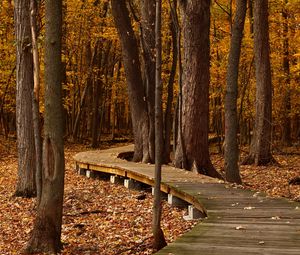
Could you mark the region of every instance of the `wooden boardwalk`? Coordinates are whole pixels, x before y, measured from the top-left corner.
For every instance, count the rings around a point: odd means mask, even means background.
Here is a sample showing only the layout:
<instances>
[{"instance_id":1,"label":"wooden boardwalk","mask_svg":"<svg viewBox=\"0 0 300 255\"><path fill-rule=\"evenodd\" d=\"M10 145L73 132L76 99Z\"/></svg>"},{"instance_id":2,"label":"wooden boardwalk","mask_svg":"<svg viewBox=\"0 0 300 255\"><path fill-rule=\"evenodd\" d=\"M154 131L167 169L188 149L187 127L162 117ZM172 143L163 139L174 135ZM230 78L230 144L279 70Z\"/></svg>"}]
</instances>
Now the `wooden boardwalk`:
<instances>
[{"instance_id":1,"label":"wooden boardwalk","mask_svg":"<svg viewBox=\"0 0 300 255\"><path fill-rule=\"evenodd\" d=\"M285 199L270 198L259 193L232 187L215 179L165 165L162 170L162 191L173 195L186 201L202 212L207 214L207 218L203 220L190 231L157 253L168 255L202 255L219 254L223 255L258 254L283 255L287 254L300 255L300 203L292 202ZM118 155L122 152L132 151L132 145L108 150L84 152L77 154L75 158L77 169L85 169L123 176L153 186L154 166L146 164L129 162L119 159Z\"/></svg>"}]
</instances>

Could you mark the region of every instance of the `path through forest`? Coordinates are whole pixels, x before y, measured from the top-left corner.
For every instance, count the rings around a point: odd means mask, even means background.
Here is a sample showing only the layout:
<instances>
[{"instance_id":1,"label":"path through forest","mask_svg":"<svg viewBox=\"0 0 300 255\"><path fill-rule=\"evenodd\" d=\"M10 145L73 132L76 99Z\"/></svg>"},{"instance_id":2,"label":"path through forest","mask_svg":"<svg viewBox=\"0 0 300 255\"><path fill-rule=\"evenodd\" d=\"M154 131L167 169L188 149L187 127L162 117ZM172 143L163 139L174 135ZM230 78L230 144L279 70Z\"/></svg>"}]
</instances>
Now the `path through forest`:
<instances>
[{"instance_id":1,"label":"path through forest","mask_svg":"<svg viewBox=\"0 0 300 255\"><path fill-rule=\"evenodd\" d=\"M104 181L88 179L77 175L74 170L74 163L72 158L77 152L88 150L85 146L73 144L66 144L66 167L67 171L66 180L65 212L63 230L63 240L65 244L64 254L99 254L99 249L105 254L151 254L150 244L152 201L151 195L147 193L144 200L137 199L141 193L134 191L129 191L121 186L113 185ZM32 229L32 223L34 215L34 199L12 198L17 171L15 140L6 140L0 139L0 208L1 212L0 219L0 254L12 254L18 252L27 241L29 231ZM300 194L300 185L287 185L289 180L300 175L300 156L296 150L289 150L285 149L285 153L275 154L276 159L280 162L281 166L256 167L252 166L241 166L241 173L246 187L266 192L269 196L284 196L298 201ZM169 242L175 239L178 235L192 226L196 222L186 222L182 220L183 211L175 209L164 203L164 214L163 227ZM217 168L221 169L224 159L218 154L213 154L212 159ZM139 208L138 211L131 208ZM132 205L129 209L128 204Z\"/></svg>"}]
</instances>

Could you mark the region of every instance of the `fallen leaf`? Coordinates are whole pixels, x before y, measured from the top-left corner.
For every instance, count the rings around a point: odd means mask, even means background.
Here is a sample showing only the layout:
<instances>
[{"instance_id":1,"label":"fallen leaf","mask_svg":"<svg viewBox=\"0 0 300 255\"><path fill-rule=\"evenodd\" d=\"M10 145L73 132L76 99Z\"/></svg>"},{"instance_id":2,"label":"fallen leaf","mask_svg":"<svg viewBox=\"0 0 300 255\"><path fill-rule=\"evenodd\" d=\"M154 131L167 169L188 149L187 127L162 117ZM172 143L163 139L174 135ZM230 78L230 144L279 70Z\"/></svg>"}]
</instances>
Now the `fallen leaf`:
<instances>
[{"instance_id":1,"label":"fallen leaf","mask_svg":"<svg viewBox=\"0 0 300 255\"><path fill-rule=\"evenodd\" d=\"M279 220L281 218L278 216L274 216L270 218L273 220Z\"/></svg>"},{"instance_id":2,"label":"fallen leaf","mask_svg":"<svg viewBox=\"0 0 300 255\"><path fill-rule=\"evenodd\" d=\"M256 208L254 207L248 206L250 207L244 207L244 210L251 210Z\"/></svg>"}]
</instances>

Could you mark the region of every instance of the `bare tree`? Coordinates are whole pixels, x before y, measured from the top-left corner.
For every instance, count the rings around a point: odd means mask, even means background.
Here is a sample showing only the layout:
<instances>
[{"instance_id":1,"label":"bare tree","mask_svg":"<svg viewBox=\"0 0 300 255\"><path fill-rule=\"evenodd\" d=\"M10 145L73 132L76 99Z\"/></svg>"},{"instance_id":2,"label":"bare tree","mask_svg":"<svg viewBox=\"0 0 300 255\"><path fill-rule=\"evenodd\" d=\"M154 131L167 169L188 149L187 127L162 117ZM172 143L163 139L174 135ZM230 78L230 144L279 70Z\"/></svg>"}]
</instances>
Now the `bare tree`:
<instances>
[{"instance_id":1,"label":"bare tree","mask_svg":"<svg viewBox=\"0 0 300 255\"><path fill-rule=\"evenodd\" d=\"M32 197L36 195L35 172L35 150L33 126L32 101L32 95L34 82L33 77L33 58L31 50L32 40L30 22L30 0L15 0L15 28L17 51L17 62L16 75L17 83L16 106L17 141L18 155L18 177L15 195L23 197Z\"/></svg>"},{"instance_id":2,"label":"bare tree","mask_svg":"<svg viewBox=\"0 0 300 255\"><path fill-rule=\"evenodd\" d=\"M168 94L167 98L166 107L164 118L164 162L166 163L170 162L171 141L172 129L172 123L174 119L172 112L173 107L174 89L174 83L176 74L178 58L178 49L177 45L178 31L176 30L180 29L177 27L178 23L177 16L177 0L173 0L172 4L170 0L169 1L171 15L170 13L170 27L172 38L172 63L167 89ZM173 132L175 133L175 129ZM176 139L176 137L173 138Z\"/></svg>"},{"instance_id":3,"label":"bare tree","mask_svg":"<svg viewBox=\"0 0 300 255\"><path fill-rule=\"evenodd\" d=\"M40 67L38 51L37 38L37 4L36 0L30 0L30 11L31 13L30 18L31 28L32 42L33 64L34 86L32 98L33 125L34 131L35 151L35 155L36 175L35 173L36 181L37 204L39 204L41 196L42 174L42 141L40 130L39 102L40 84Z\"/></svg>"},{"instance_id":4,"label":"bare tree","mask_svg":"<svg viewBox=\"0 0 300 255\"><path fill-rule=\"evenodd\" d=\"M162 89L161 70L162 60L161 37L161 0L156 0L156 8L155 31L155 51L156 55L155 88L155 187L154 192L153 215L153 234L154 238L153 245L153 249L157 251L161 249L167 245L164 236L160 223L161 221L161 193L160 189L161 183L161 170L163 155L163 127L162 104Z\"/></svg>"},{"instance_id":5,"label":"bare tree","mask_svg":"<svg viewBox=\"0 0 300 255\"><path fill-rule=\"evenodd\" d=\"M46 0L45 4L46 14L45 13L46 23L45 56L45 119L44 132L43 155L42 187L40 204L39 204L33 230L29 241L26 248L27 253L49 252L58 253L61 248L61 236L62 214L64 183L64 156L63 133L63 122L62 91L62 71L61 54L62 22L62 0Z\"/></svg>"},{"instance_id":6,"label":"bare tree","mask_svg":"<svg viewBox=\"0 0 300 255\"><path fill-rule=\"evenodd\" d=\"M238 160L239 158L238 143L237 139L238 125L237 106L238 86L238 80L239 66L241 47L242 40L247 7L247 2L244 0L236 0L236 12L232 29L231 43L228 62L227 73L226 93L225 98L225 166L226 180L230 182L242 183L242 181L239 172Z\"/></svg>"},{"instance_id":7,"label":"bare tree","mask_svg":"<svg viewBox=\"0 0 300 255\"><path fill-rule=\"evenodd\" d=\"M128 92L130 104L131 114L135 145L134 156L133 160L147 162L151 161L149 146L149 123L146 98L144 93L143 78L142 80L141 66L139 58L138 43L134 33L125 0L111 0L112 12L117 30L121 41L123 59L128 87Z\"/></svg>"},{"instance_id":8,"label":"bare tree","mask_svg":"<svg viewBox=\"0 0 300 255\"><path fill-rule=\"evenodd\" d=\"M211 162L209 154L208 134L209 128L209 62L210 55L209 42L210 16L210 0L191 0L182 2L183 18L183 37L184 47L183 76L182 99L182 107L180 115L182 116L182 126L178 128L181 129L182 137L179 136L175 157L175 165L189 170L194 169L198 172L214 177L223 178L215 169Z\"/></svg>"},{"instance_id":9,"label":"bare tree","mask_svg":"<svg viewBox=\"0 0 300 255\"><path fill-rule=\"evenodd\" d=\"M250 152L247 158L243 162L243 164L249 164L264 165L274 161L271 152L272 117L272 84L271 79L270 56L269 36L268 13L268 0L254 0L254 46L256 85L256 102L255 125L253 136L250 147Z\"/></svg>"},{"instance_id":10,"label":"bare tree","mask_svg":"<svg viewBox=\"0 0 300 255\"><path fill-rule=\"evenodd\" d=\"M155 142L155 129L154 125L155 105L155 1L157 0L140 0L141 10L141 33L142 49L142 53L144 65L144 76L145 96L146 100L149 119L149 151L150 161L154 162L155 158Z\"/></svg>"},{"instance_id":11,"label":"bare tree","mask_svg":"<svg viewBox=\"0 0 300 255\"><path fill-rule=\"evenodd\" d=\"M281 140L283 144L290 147L292 143L291 138L291 115L290 117L291 111L291 90L290 85L291 81L290 62L289 29L289 14L287 8L288 0L284 0L284 6L282 11L283 25L282 33L283 37L283 69L285 78L283 84L283 116L282 114L283 120L282 135Z\"/></svg>"}]
</instances>

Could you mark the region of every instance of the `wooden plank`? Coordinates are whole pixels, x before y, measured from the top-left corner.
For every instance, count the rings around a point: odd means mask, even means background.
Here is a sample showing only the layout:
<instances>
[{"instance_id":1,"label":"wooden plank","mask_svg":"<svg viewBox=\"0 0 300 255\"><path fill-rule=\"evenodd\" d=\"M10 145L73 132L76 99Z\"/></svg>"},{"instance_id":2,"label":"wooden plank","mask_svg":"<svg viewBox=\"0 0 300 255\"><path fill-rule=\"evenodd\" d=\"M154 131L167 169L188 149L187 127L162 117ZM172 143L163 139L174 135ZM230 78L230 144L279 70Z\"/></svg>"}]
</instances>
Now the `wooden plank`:
<instances>
[{"instance_id":1,"label":"wooden plank","mask_svg":"<svg viewBox=\"0 0 300 255\"><path fill-rule=\"evenodd\" d=\"M239 246L238 242L237 244L232 246L218 245L212 243L208 244L198 243L192 245L189 243L182 243L174 242L165 248L161 250L155 254L164 255L202 255L200 254L207 255L247 255L299 255L299 249L287 248L266 248L261 245L257 245L253 247L249 247Z\"/></svg>"},{"instance_id":2,"label":"wooden plank","mask_svg":"<svg viewBox=\"0 0 300 255\"><path fill-rule=\"evenodd\" d=\"M269 218L275 220L273 221L282 219L283 220L300 219L300 215L299 214L296 210L270 209L264 209L266 208L258 209L258 208L251 210L246 210L238 209L226 208L228 209L217 210L213 210L207 209L208 213L217 215L221 218Z\"/></svg>"},{"instance_id":3,"label":"wooden plank","mask_svg":"<svg viewBox=\"0 0 300 255\"><path fill-rule=\"evenodd\" d=\"M123 169L119 169L108 167L99 166L95 165L89 165L89 169L92 170L100 172L113 174L125 177L127 177L127 173Z\"/></svg>"},{"instance_id":4,"label":"wooden plank","mask_svg":"<svg viewBox=\"0 0 300 255\"><path fill-rule=\"evenodd\" d=\"M227 233L229 233L229 231L234 230L240 236L239 231L236 231L238 226L242 226L241 232L243 233L244 230L248 232L249 231L253 231L253 230L261 232L271 232L286 231L290 233L297 234L299 234L299 239L300 237L300 225L296 226L295 225L286 223L276 224L267 223L263 224L249 223L245 223L239 224L240 222L238 221L229 223L217 222L209 222L205 221L201 223L200 223L202 228L210 228L221 229L225 231Z\"/></svg>"},{"instance_id":5,"label":"wooden plank","mask_svg":"<svg viewBox=\"0 0 300 255\"><path fill-rule=\"evenodd\" d=\"M277 220L273 220L270 218L238 218L238 222L241 224L246 224L265 225L263 224L269 225L267 224L274 225L290 225L293 227L299 227L300 225L300 220L298 219L293 219L292 221L284 219ZM213 222L221 224L221 223L228 224L232 223L236 224L237 223L237 219L235 218L231 218L212 217L211 213L210 216L206 222ZM219 218L218 219L217 222L215 218Z\"/></svg>"},{"instance_id":6,"label":"wooden plank","mask_svg":"<svg viewBox=\"0 0 300 255\"><path fill-rule=\"evenodd\" d=\"M148 177L135 173L131 172L127 172L127 177L135 180L148 185L152 186L154 185L154 181L153 179L149 179Z\"/></svg>"},{"instance_id":7,"label":"wooden plank","mask_svg":"<svg viewBox=\"0 0 300 255\"><path fill-rule=\"evenodd\" d=\"M165 254L194 255L203 254L207 255L214 254L218 255L247 254L268 254L276 255L283 254L300 255L300 204L283 199L269 198L264 194L248 190L239 189L206 176L168 166L163 166L161 191L171 194L192 204L200 211L205 211L208 215L208 219L204 220L190 231L156 254ZM80 153L75 156L77 166L87 169L124 176L152 186L154 182L154 166L126 161L116 158L121 151L130 151L131 146L123 148L116 148L103 151L96 151Z\"/></svg>"},{"instance_id":8,"label":"wooden plank","mask_svg":"<svg viewBox=\"0 0 300 255\"><path fill-rule=\"evenodd\" d=\"M84 169L88 169L89 165L84 163L77 163L78 167Z\"/></svg>"}]
</instances>

